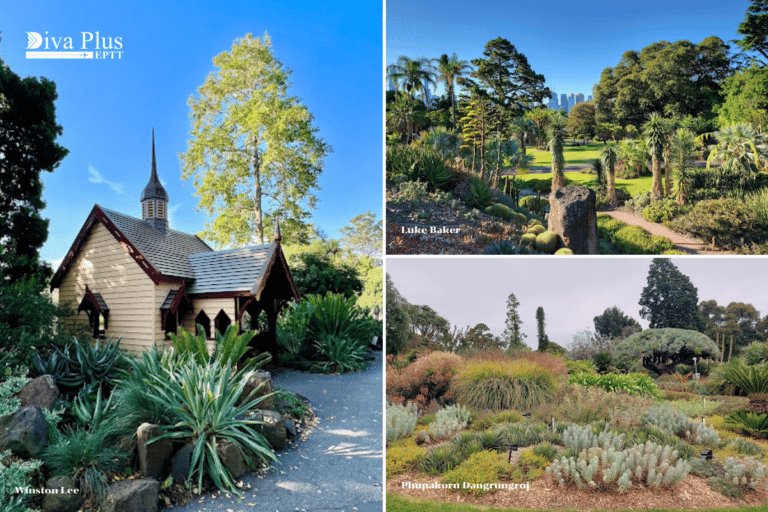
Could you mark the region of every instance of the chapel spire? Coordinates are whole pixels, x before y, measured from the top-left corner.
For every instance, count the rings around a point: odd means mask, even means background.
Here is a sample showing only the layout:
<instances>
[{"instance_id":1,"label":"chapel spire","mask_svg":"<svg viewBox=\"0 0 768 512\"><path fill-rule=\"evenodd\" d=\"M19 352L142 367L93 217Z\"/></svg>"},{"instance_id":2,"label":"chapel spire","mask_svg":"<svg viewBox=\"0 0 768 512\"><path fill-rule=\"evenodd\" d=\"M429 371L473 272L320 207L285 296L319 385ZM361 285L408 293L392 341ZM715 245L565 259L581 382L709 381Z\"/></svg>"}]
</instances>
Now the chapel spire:
<instances>
[{"instance_id":1,"label":"chapel spire","mask_svg":"<svg viewBox=\"0 0 768 512\"><path fill-rule=\"evenodd\" d=\"M142 193L140 200L142 204L142 220L146 221L156 229L164 232L168 229L167 212L167 205L169 200L169 196L160 181L157 173L155 149L154 128L152 131L152 145L151 172L149 180Z\"/></svg>"}]
</instances>

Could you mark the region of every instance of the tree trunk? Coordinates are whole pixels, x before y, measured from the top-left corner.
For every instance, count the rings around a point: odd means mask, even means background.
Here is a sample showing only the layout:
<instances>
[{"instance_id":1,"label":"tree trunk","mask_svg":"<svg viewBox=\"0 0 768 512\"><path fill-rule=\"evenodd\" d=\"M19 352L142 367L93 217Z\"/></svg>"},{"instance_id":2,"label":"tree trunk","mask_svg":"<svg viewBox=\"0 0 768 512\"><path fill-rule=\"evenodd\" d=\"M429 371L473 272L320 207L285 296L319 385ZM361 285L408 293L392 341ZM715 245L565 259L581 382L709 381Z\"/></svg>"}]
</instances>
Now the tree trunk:
<instances>
[{"instance_id":1,"label":"tree trunk","mask_svg":"<svg viewBox=\"0 0 768 512\"><path fill-rule=\"evenodd\" d=\"M618 201L617 195L615 187L615 171L612 167L608 169L607 184L607 193L610 205L615 207L617 205Z\"/></svg>"},{"instance_id":2,"label":"tree trunk","mask_svg":"<svg viewBox=\"0 0 768 512\"><path fill-rule=\"evenodd\" d=\"M651 197L653 200L657 200L663 197L664 194L663 189L660 164L659 158L654 154L652 157L652 186Z\"/></svg>"},{"instance_id":3,"label":"tree trunk","mask_svg":"<svg viewBox=\"0 0 768 512\"><path fill-rule=\"evenodd\" d=\"M455 97L453 87L453 81L449 82L448 93L450 94L451 100L452 123L454 134L456 131L456 126L455 103Z\"/></svg>"},{"instance_id":4,"label":"tree trunk","mask_svg":"<svg viewBox=\"0 0 768 512\"><path fill-rule=\"evenodd\" d=\"M254 181L254 211L255 223L259 239L259 244L264 243L264 233L262 207L262 190L260 176L260 163L258 143L258 139L254 134L253 141L254 146L253 153L252 162Z\"/></svg>"},{"instance_id":5,"label":"tree trunk","mask_svg":"<svg viewBox=\"0 0 768 512\"><path fill-rule=\"evenodd\" d=\"M665 157L664 160L665 184L665 195L670 197L672 188L672 175L669 157Z\"/></svg>"}]
</instances>

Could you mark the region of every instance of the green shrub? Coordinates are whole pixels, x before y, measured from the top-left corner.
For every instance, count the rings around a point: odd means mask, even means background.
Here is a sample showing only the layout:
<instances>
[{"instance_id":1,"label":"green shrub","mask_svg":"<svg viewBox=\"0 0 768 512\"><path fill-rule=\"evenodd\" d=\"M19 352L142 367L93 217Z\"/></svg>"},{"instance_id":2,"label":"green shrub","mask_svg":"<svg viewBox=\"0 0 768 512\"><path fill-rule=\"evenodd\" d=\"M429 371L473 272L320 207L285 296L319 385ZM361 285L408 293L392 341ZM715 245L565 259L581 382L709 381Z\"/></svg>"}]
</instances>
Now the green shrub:
<instances>
[{"instance_id":1,"label":"green shrub","mask_svg":"<svg viewBox=\"0 0 768 512\"><path fill-rule=\"evenodd\" d=\"M456 468L443 473L442 484L458 486L449 490L473 495L477 497L482 496L490 492L495 492L496 488L492 484L499 484L498 474L500 470L501 463L496 453L491 451L484 451L473 454Z\"/></svg>"},{"instance_id":2,"label":"green shrub","mask_svg":"<svg viewBox=\"0 0 768 512\"><path fill-rule=\"evenodd\" d=\"M223 336L219 331L215 333L216 341L213 355L209 354L205 332L202 325L197 325L197 332L196 336L179 326L177 334L169 333L170 338L179 354L189 353L194 361L201 365L205 365L215 360L218 364L227 364L234 365L238 363L249 349L249 343L257 333L256 331L246 332L238 335L239 326L230 324ZM246 363L250 369L259 368L271 360L270 354L261 354L258 358L252 359Z\"/></svg>"},{"instance_id":3,"label":"green shrub","mask_svg":"<svg viewBox=\"0 0 768 512\"><path fill-rule=\"evenodd\" d=\"M515 213L513 219L516 222L523 225L527 224L528 220L525 214L521 213Z\"/></svg>"},{"instance_id":4,"label":"green shrub","mask_svg":"<svg viewBox=\"0 0 768 512\"><path fill-rule=\"evenodd\" d=\"M108 399L104 400L101 387L99 387L95 398L89 393L79 393L75 398L72 405L72 410L80 425L86 428L96 428L111 421L114 417L116 410L116 400L114 400L115 394L110 395Z\"/></svg>"},{"instance_id":5,"label":"green shrub","mask_svg":"<svg viewBox=\"0 0 768 512\"><path fill-rule=\"evenodd\" d=\"M540 444L548 434L547 428L544 423L527 420L516 423L512 423L500 424L495 427L496 432L501 432L504 436L506 444L518 445L520 447L525 447Z\"/></svg>"},{"instance_id":6,"label":"green shrub","mask_svg":"<svg viewBox=\"0 0 768 512\"><path fill-rule=\"evenodd\" d=\"M688 233L695 237L708 242L714 240L716 245L733 250L753 244L760 244L768 241L768 226L763 225L761 218L743 202L728 198L699 201L689 213L674 220L672 225L674 229Z\"/></svg>"},{"instance_id":7,"label":"green shrub","mask_svg":"<svg viewBox=\"0 0 768 512\"><path fill-rule=\"evenodd\" d=\"M740 356L747 365L753 365L768 363L768 343L758 341L754 341L741 349Z\"/></svg>"},{"instance_id":8,"label":"green shrub","mask_svg":"<svg viewBox=\"0 0 768 512\"><path fill-rule=\"evenodd\" d=\"M483 444L478 434L470 431L468 432L459 432L451 438L450 443L454 445L460 454L462 459L466 459L472 454L478 452L483 451Z\"/></svg>"},{"instance_id":9,"label":"green shrub","mask_svg":"<svg viewBox=\"0 0 768 512\"><path fill-rule=\"evenodd\" d=\"M396 475L415 470L418 466L425 453L425 448L416 445L413 439L409 439L386 448L386 467L387 479Z\"/></svg>"},{"instance_id":10,"label":"green shrub","mask_svg":"<svg viewBox=\"0 0 768 512\"><path fill-rule=\"evenodd\" d=\"M737 453L745 455L750 455L762 457L766 452L764 448L757 444L751 441L743 439L739 437L735 437L730 439L729 439L725 447L726 448L732 447Z\"/></svg>"},{"instance_id":11,"label":"green shrub","mask_svg":"<svg viewBox=\"0 0 768 512\"><path fill-rule=\"evenodd\" d=\"M89 431L81 430L75 430L61 436L57 442L48 446L41 457L50 471L50 476L70 476L76 482L76 486L80 489L84 499L101 496L106 491L108 473L121 469L127 454L115 446L115 439L116 431L111 426L103 424Z\"/></svg>"},{"instance_id":12,"label":"green shrub","mask_svg":"<svg viewBox=\"0 0 768 512\"><path fill-rule=\"evenodd\" d=\"M421 155L421 151L417 148L401 144L397 144L386 147L386 176L387 180L392 180L398 176L404 176L411 181L411 173L414 165Z\"/></svg>"},{"instance_id":13,"label":"green shrub","mask_svg":"<svg viewBox=\"0 0 768 512\"><path fill-rule=\"evenodd\" d=\"M628 394L658 398L662 397L653 379L644 374L636 373L621 374L609 373L600 375L587 373L578 373L569 375L569 383L587 386L595 386L600 387L609 392L621 391Z\"/></svg>"},{"instance_id":14,"label":"green shrub","mask_svg":"<svg viewBox=\"0 0 768 512\"><path fill-rule=\"evenodd\" d=\"M555 376L547 369L523 359L507 361L476 360L468 362L454 379L457 401L474 409L498 411L510 409L526 411L541 404L550 398L555 391Z\"/></svg>"},{"instance_id":15,"label":"green shrub","mask_svg":"<svg viewBox=\"0 0 768 512\"><path fill-rule=\"evenodd\" d=\"M558 235L551 231L545 231L537 236L536 241L536 249L544 253L549 254L553 254L557 247L559 240Z\"/></svg>"},{"instance_id":16,"label":"green shrub","mask_svg":"<svg viewBox=\"0 0 768 512\"><path fill-rule=\"evenodd\" d=\"M565 362L569 374L574 374L583 373L594 374L596 373L596 369L593 362L590 360L574 360L566 359Z\"/></svg>"},{"instance_id":17,"label":"green shrub","mask_svg":"<svg viewBox=\"0 0 768 512\"><path fill-rule=\"evenodd\" d=\"M446 184L452 177L452 173L443 160L439 153L430 149L413 147L400 144L387 146L386 159L386 174L387 180L424 181L433 190Z\"/></svg>"},{"instance_id":18,"label":"green shrub","mask_svg":"<svg viewBox=\"0 0 768 512\"><path fill-rule=\"evenodd\" d=\"M533 450L533 454L546 460L552 462L557 454L557 448L549 442L544 442L534 446Z\"/></svg>"},{"instance_id":19,"label":"green shrub","mask_svg":"<svg viewBox=\"0 0 768 512\"><path fill-rule=\"evenodd\" d=\"M644 208L642 210L642 217L649 222L658 223L668 222L684 213L687 208L685 208L677 204L676 199L670 197L652 202Z\"/></svg>"},{"instance_id":20,"label":"green shrub","mask_svg":"<svg viewBox=\"0 0 768 512\"><path fill-rule=\"evenodd\" d=\"M540 254L537 252L531 250L533 246L528 246L523 243L519 245L512 240L508 239L503 239L491 243L484 249L483 254L490 255L516 255L523 254L521 255Z\"/></svg>"},{"instance_id":21,"label":"green shrub","mask_svg":"<svg viewBox=\"0 0 768 512\"><path fill-rule=\"evenodd\" d=\"M723 378L748 395L763 395L768 394L768 365L759 365L747 366L739 362L728 366L724 371Z\"/></svg>"},{"instance_id":22,"label":"green shrub","mask_svg":"<svg viewBox=\"0 0 768 512\"><path fill-rule=\"evenodd\" d=\"M393 441L401 438L410 436L414 431L416 426L418 415L418 409L412 402L404 406L395 404L388 403L386 410L386 435L387 441Z\"/></svg>"},{"instance_id":23,"label":"green shrub","mask_svg":"<svg viewBox=\"0 0 768 512\"><path fill-rule=\"evenodd\" d=\"M220 490L242 496L229 471L222 465L217 449L218 444L226 440L239 448L247 465L253 470L258 462L277 460L265 438L256 429L259 423L248 414L264 397L248 400L238 406L237 403L244 390L249 372L234 372L231 366L212 363L206 365L190 364L189 357L179 357L179 364L172 374L149 374L147 381L147 397L168 409L172 417L171 422L160 426L166 434L154 439L167 438L178 440L190 440L194 445L188 479L196 484L199 493L203 490L203 477L210 477Z\"/></svg>"},{"instance_id":24,"label":"green shrub","mask_svg":"<svg viewBox=\"0 0 768 512\"><path fill-rule=\"evenodd\" d=\"M516 411L506 410L508 411L492 412L485 412L479 416L476 420L472 421L471 426L474 430L483 431L500 423L515 423L522 420L522 415Z\"/></svg>"},{"instance_id":25,"label":"green shrub","mask_svg":"<svg viewBox=\"0 0 768 512\"><path fill-rule=\"evenodd\" d=\"M341 335L323 334L314 343L316 350L314 360L310 366L310 370L322 373L340 373L361 371L369 365L366 356L370 351L367 342L363 342Z\"/></svg>"},{"instance_id":26,"label":"green shrub","mask_svg":"<svg viewBox=\"0 0 768 512\"><path fill-rule=\"evenodd\" d=\"M25 495L21 493L16 493L16 487L24 488L31 487L31 476L42 465L42 461L33 459L28 461L12 460L10 451L0 452L0 498L0 503L3 503L3 512L32 512L25 502Z\"/></svg>"}]
</instances>

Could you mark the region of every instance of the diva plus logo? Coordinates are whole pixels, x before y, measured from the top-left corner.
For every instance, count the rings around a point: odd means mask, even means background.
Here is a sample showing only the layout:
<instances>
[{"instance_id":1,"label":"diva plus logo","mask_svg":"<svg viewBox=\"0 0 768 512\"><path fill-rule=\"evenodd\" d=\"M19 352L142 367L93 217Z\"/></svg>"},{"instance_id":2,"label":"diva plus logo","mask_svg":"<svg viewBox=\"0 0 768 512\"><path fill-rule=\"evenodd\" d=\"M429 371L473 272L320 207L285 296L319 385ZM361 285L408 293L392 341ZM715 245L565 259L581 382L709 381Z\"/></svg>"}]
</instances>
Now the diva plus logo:
<instances>
[{"instance_id":1,"label":"diva plus logo","mask_svg":"<svg viewBox=\"0 0 768 512\"><path fill-rule=\"evenodd\" d=\"M74 37L68 36L53 36L47 31L42 34L35 32L27 32L28 39L26 57L28 59L79 59L118 60L122 58L123 48L122 37L103 36L98 32L81 32L79 36Z\"/></svg>"}]
</instances>

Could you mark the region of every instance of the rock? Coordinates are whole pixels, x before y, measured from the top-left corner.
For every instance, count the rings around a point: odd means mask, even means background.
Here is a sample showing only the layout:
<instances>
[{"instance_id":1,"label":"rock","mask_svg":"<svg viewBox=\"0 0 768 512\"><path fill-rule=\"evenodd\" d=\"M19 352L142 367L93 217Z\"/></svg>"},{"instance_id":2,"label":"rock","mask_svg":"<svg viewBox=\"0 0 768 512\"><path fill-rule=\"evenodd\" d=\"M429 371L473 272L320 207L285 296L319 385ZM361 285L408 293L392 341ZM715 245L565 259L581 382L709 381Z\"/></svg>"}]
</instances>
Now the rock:
<instances>
[{"instance_id":1,"label":"rock","mask_svg":"<svg viewBox=\"0 0 768 512\"><path fill-rule=\"evenodd\" d=\"M575 254L599 254L599 248L595 206L596 198L594 191L585 187L570 186L557 189L550 194L549 199L551 208L548 218L548 230L558 234L560 239L557 248L566 247L573 250Z\"/></svg>"},{"instance_id":2,"label":"rock","mask_svg":"<svg viewBox=\"0 0 768 512\"><path fill-rule=\"evenodd\" d=\"M163 431L158 426L147 423L142 423L137 430L137 443L139 458L140 470L144 476L150 478L161 479L170 460L173 450L172 440L166 438L149 443L150 439L162 435Z\"/></svg>"},{"instance_id":3,"label":"rock","mask_svg":"<svg viewBox=\"0 0 768 512\"><path fill-rule=\"evenodd\" d=\"M373 336L373 338L370 345L372 350L380 351L383 350L383 338L379 336Z\"/></svg>"},{"instance_id":4,"label":"rock","mask_svg":"<svg viewBox=\"0 0 768 512\"><path fill-rule=\"evenodd\" d=\"M55 489L60 492L50 494L46 493L43 499L41 510L44 512L77 512L83 504L82 496L79 489L75 484L73 479L69 476L61 476L49 479L46 483L46 489Z\"/></svg>"},{"instance_id":5,"label":"rock","mask_svg":"<svg viewBox=\"0 0 768 512\"><path fill-rule=\"evenodd\" d=\"M234 479L237 479L249 472L249 468L240 448L235 444L228 442L223 442L217 446L217 452L223 465L230 473Z\"/></svg>"},{"instance_id":6,"label":"rock","mask_svg":"<svg viewBox=\"0 0 768 512\"><path fill-rule=\"evenodd\" d=\"M287 435L286 422L280 414L274 411L268 410L255 410L254 419L262 423L256 426L256 430L264 436L267 441L274 450L282 450L286 444Z\"/></svg>"},{"instance_id":7,"label":"rock","mask_svg":"<svg viewBox=\"0 0 768 512\"><path fill-rule=\"evenodd\" d=\"M271 395L258 403L257 407L262 410L274 410L274 401L273 397L274 389L270 372L262 370L256 370L251 372L247 379L247 382L238 401L238 405L266 395Z\"/></svg>"},{"instance_id":8,"label":"rock","mask_svg":"<svg viewBox=\"0 0 768 512\"><path fill-rule=\"evenodd\" d=\"M193 451L194 445L191 441L181 447L172 458L171 461L171 475L173 478L174 482L182 482L187 480L191 465L191 458Z\"/></svg>"},{"instance_id":9,"label":"rock","mask_svg":"<svg viewBox=\"0 0 768 512\"><path fill-rule=\"evenodd\" d=\"M101 512L157 512L158 508L158 497L160 484L157 480L151 479L141 479L137 480L124 480L116 482L110 485L104 497L101 501Z\"/></svg>"},{"instance_id":10,"label":"rock","mask_svg":"<svg viewBox=\"0 0 768 512\"><path fill-rule=\"evenodd\" d=\"M51 375L43 375L29 381L18 394L22 407L31 406L35 405L43 409L51 409L56 400L58 399L60 392Z\"/></svg>"},{"instance_id":11,"label":"rock","mask_svg":"<svg viewBox=\"0 0 768 512\"><path fill-rule=\"evenodd\" d=\"M291 419L284 419L284 424L285 422L287 436L290 438L294 438L297 436L297 432L295 424Z\"/></svg>"},{"instance_id":12,"label":"rock","mask_svg":"<svg viewBox=\"0 0 768 512\"><path fill-rule=\"evenodd\" d=\"M15 454L25 458L35 457L39 456L47 445L48 439L47 425L41 408L34 405L20 408L15 412L0 418L0 451L10 450Z\"/></svg>"}]
</instances>

